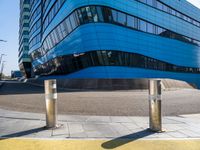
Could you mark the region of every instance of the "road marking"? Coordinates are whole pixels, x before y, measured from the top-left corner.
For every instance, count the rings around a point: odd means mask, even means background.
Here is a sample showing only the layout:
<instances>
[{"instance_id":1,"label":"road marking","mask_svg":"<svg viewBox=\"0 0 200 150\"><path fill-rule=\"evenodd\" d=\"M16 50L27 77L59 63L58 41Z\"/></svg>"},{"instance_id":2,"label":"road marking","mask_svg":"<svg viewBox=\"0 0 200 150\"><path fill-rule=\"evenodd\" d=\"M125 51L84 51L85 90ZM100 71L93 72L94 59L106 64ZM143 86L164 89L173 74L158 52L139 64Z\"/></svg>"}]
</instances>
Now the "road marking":
<instances>
[{"instance_id":1,"label":"road marking","mask_svg":"<svg viewBox=\"0 0 200 150\"><path fill-rule=\"evenodd\" d=\"M112 141L106 140L66 140L44 139L18 139L12 138L10 139L0 139L0 150L102 150L106 149L125 150L177 150L200 150L200 139L196 140L134 140L136 141L130 140L116 140L118 141L110 140Z\"/></svg>"}]
</instances>

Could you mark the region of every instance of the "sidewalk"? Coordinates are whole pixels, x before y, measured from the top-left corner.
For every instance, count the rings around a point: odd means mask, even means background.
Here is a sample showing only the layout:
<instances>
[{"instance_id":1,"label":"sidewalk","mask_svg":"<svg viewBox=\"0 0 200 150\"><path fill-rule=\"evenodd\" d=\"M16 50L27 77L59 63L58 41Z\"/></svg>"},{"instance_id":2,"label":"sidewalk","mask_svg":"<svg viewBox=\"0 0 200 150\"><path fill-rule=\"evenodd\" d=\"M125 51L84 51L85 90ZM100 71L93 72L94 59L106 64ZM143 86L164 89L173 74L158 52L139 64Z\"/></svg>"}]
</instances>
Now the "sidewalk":
<instances>
[{"instance_id":1,"label":"sidewalk","mask_svg":"<svg viewBox=\"0 0 200 150\"><path fill-rule=\"evenodd\" d=\"M59 115L58 120L59 124L63 124L63 127L56 129L50 129L48 130L44 128L45 124L45 115L43 114L17 112L0 109L0 138L3 140L0 140L0 149L2 145L11 145L2 139L8 139L8 142L14 138L26 140L32 140L35 145L35 140L39 140L44 139L53 141L55 140L62 143L63 141L58 140L69 140L73 143L71 140L78 140L78 142L83 144L83 140L87 142L91 140L94 146L96 141L99 148L94 149L112 149L118 147L122 147L128 143L133 145L142 144L141 141L145 142L148 141L148 143L142 148L145 148L149 144L153 146L152 140L157 143L165 143L172 142L172 147L177 142L183 141L185 145L184 146L180 143L182 149L187 147L187 144L192 147L191 143L197 142L193 147L197 148L197 143L199 149L200 143L200 114L187 115L175 116L163 117L163 129L167 132L159 133L154 133L148 130L148 117L128 117L124 116L120 117L116 116L91 116L69 115ZM124 142L118 142L122 140ZM93 149L91 148L85 148L88 149ZM11 143L16 143L12 141ZM194 140L196 141L189 141Z\"/></svg>"},{"instance_id":2,"label":"sidewalk","mask_svg":"<svg viewBox=\"0 0 200 150\"><path fill-rule=\"evenodd\" d=\"M132 138L155 139L159 138L163 139L170 138L200 138L200 114L163 117L163 129L167 132L159 133L153 133L147 130L148 126L148 117L128 117L124 116L120 117L116 116L95 116L63 115L59 115L58 119L58 123L64 126L60 128L55 130L47 130L43 128L45 125L45 114L29 113L10 111L0 109L0 136L5 138L10 137L20 137L43 138L70 138L74 139L78 138L93 139L99 138L103 139L112 138L116 138L126 136L126 138L130 137Z\"/></svg>"}]
</instances>

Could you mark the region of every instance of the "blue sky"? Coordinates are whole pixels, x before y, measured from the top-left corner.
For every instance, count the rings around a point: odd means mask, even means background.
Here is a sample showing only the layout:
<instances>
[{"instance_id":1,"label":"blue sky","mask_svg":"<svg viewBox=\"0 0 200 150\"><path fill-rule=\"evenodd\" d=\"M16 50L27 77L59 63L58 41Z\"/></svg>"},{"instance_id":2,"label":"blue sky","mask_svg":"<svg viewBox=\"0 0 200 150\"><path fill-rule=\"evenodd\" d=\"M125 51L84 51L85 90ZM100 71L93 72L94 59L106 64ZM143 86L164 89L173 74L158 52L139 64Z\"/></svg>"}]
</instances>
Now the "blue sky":
<instances>
[{"instance_id":1,"label":"blue sky","mask_svg":"<svg viewBox=\"0 0 200 150\"><path fill-rule=\"evenodd\" d=\"M3 53L4 53L8 56L4 57L5 62L6 60L4 73L5 73L8 75L10 75L11 70L15 70L18 69L18 32L19 24L18 26L19 18L19 0L0 0L0 39L8 40L7 41L7 43L0 42L0 54Z\"/></svg>"},{"instance_id":2,"label":"blue sky","mask_svg":"<svg viewBox=\"0 0 200 150\"><path fill-rule=\"evenodd\" d=\"M0 42L0 54L4 53L8 56L4 57L5 62L6 61L4 73L8 75L10 75L11 70L18 70L18 32L19 24L18 26L19 20L19 0L0 0L0 39L4 39L8 41L9 42L5 43ZM200 8L200 0L187 0L190 2Z\"/></svg>"}]
</instances>

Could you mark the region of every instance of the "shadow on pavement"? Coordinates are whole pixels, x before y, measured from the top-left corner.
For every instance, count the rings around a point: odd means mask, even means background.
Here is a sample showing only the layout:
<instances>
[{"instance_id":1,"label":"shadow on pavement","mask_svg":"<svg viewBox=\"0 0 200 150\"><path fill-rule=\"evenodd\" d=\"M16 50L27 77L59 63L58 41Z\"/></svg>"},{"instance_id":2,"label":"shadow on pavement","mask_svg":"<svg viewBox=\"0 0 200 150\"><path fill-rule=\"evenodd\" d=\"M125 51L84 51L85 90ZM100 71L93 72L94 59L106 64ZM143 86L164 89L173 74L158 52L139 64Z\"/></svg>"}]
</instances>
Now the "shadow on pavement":
<instances>
[{"instance_id":1,"label":"shadow on pavement","mask_svg":"<svg viewBox=\"0 0 200 150\"><path fill-rule=\"evenodd\" d=\"M127 135L113 139L102 144L102 147L106 149L113 149L126 144L139 139L153 134L155 133L148 129L147 129L131 134Z\"/></svg>"},{"instance_id":2,"label":"shadow on pavement","mask_svg":"<svg viewBox=\"0 0 200 150\"><path fill-rule=\"evenodd\" d=\"M36 85L28 83L27 83L16 81L8 81L4 83L5 84L0 87L0 95L12 95L29 94L44 94L44 88L45 87ZM57 91L59 93L65 92L65 90L61 89L58 88Z\"/></svg>"},{"instance_id":3,"label":"shadow on pavement","mask_svg":"<svg viewBox=\"0 0 200 150\"><path fill-rule=\"evenodd\" d=\"M37 94L44 93L44 91L43 87L40 87L28 84L22 82L14 81L8 81L6 82L5 82L3 86L0 89L0 95L9 95L24 94Z\"/></svg>"},{"instance_id":4,"label":"shadow on pavement","mask_svg":"<svg viewBox=\"0 0 200 150\"><path fill-rule=\"evenodd\" d=\"M38 127L40 128L36 128L28 130L15 133L4 135L0 137L1 138L3 139L0 139L0 140L4 140L10 138L19 137L28 135L39 132L46 130L48 129L45 127Z\"/></svg>"},{"instance_id":5,"label":"shadow on pavement","mask_svg":"<svg viewBox=\"0 0 200 150\"><path fill-rule=\"evenodd\" d=\"M40 121L44 119L37 118L39 119L30 118L22 117L9 117L1 116L0 114L0 118L8 119L12 119L23 120L33 120ZM46 120L44 120L44 121L45 121Z\"/></svg>"}]
</instances>

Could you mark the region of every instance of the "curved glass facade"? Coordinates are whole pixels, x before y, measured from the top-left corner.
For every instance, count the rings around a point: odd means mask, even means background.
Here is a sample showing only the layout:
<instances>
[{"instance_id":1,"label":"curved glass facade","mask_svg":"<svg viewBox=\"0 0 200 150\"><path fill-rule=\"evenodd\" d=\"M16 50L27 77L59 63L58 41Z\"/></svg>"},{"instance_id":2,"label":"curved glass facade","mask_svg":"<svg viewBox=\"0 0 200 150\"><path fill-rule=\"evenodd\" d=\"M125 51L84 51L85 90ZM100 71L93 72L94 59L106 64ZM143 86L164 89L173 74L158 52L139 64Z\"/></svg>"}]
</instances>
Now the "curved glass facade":
<instances>
[{"instance_id":1,"label":"curved glass facade","mask_svg":"<svg viewBox=\"0 0 200 150\"><path fill-rule=\"evenodd\" d=\"M192 5L188 1L170 0L166 2L163 0L127 0L129 1L119 0L114 2L105 0L97 1L99 0L75 0L71 1L65 0L38 0L36 1L30 0L30 17L29 22L30 26L29 33L29 54L32 60L33 70L35 74L40 76L61 75L65 78L72 77L76 77L84 72L84 77L91 77L91 70L97 71L99 67L111 68L100 72L97 76L95 72L93 78L124 78L112 68L116 67L123 72L124 68L129 68L124 77L134 78L142 77L153 78L162 77L179 79L191 82L196 83L199 77L200 69L200 10ZM137 74L132 74L131 69L136 70L142 68L144 71Z\"/></svg>"}]
</instances>

